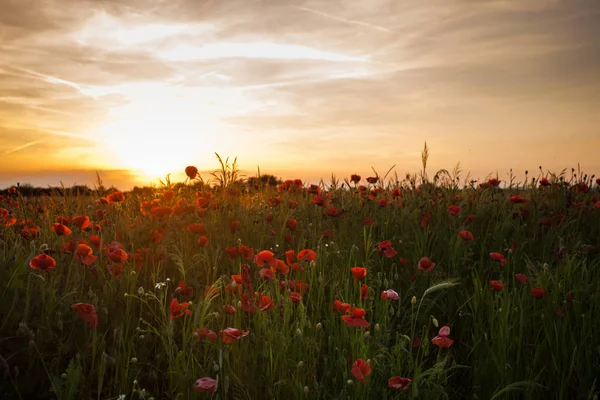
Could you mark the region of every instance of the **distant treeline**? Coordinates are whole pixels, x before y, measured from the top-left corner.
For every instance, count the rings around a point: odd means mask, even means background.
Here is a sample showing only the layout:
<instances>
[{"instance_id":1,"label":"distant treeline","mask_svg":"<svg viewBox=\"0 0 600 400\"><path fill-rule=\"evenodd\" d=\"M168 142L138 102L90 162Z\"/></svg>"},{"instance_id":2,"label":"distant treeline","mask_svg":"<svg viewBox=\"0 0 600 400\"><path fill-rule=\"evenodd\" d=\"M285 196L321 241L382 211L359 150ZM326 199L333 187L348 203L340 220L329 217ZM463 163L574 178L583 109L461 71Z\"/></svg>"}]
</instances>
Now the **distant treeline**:
<instances>
[{"instance_id":1,"label":"distant treeline","mask_svg":"<svg viewBox=\"0 0 600 400\"><path fill-rule=\"evenodd\" d=\"M30 184L22 184L18 183L14 186L0 190L0 195L13 195L18 194L29 197L36 196L46 196L60 194L87 196L103 196L120 190L113 186L108 187L100 186L95 188L91 188L86 185L77 185L66 187L36 187ZM271 186L275 187L283 182L282 180L272 175L263 175L259 177L251 177L245 180L239 180L238 184L240 188L254 189L263 186ZM155 192L158 188L146 186L142 187L135 186L129 193L141 195L147 195ZM182 187L190 186L183 183L175 183L170 186L171 190L176 190ZM201 182L195 182L193 185L199 190L203 189L205 184Z\"/></svg>"}]
</instances>

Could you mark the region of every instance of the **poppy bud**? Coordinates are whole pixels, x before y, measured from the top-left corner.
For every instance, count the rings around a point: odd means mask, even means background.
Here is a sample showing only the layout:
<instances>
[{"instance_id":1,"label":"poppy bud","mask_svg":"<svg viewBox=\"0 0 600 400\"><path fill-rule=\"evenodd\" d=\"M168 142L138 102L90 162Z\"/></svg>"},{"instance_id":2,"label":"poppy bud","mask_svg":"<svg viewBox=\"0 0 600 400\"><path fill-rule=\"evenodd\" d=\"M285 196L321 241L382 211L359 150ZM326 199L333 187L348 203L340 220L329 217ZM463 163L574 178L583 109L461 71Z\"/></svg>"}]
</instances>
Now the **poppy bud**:
<instances>
[{"instance_id":1,"label":"poppy bud","mask_svg":"<svg viewBox=\"0 0 600 400\"><path fill-rule=\"evenodd\" d=\"M220 368L218 364L217 363L213 363L213 367L212 367L215 372L219 371Z\"/></svg>"},{"instance_id":2,"label":"poppy bud","mask_svg":"<svg viewBox=\"0 0 600 400\"><path fill-rule=\"evenodd\" d=\"M377 323L374 328L376 330L374 331L378 331L380 330L380 326L379 323Z\"/></svg>"},{"instance_id":3,"label":"poppy bud","mask_svg":"<svg viewBox=\"0 0 600 400\"><path fill-rule=\"evenodd\" d=\"M432 322L435 327L438 328L439 324L437 319L436 318L432 316Z\"/></svg>"},{"instance_id":4,"label":"poppy bud","mask_svg":"<svg viewBox=\"0 0 600 400\"><path fill-rule=\"evenodd\" d=\"M302 336L302 332L298 327L295 332L296 336Z\"/></svg>"},{"instance_id":5,"label":"poppy bud","mask_svg":"<svg viewBox=\"0 0 600 400\"><path fill-rule=\"evenodd\" d=\"M347 383L350 387L351 386L353 385L353 381L352 380L348 380Z\"/></svg>"},{"instance_id":6,"label":"poppy bud","mask_svg":"<svg viewBox=\"0 0 600 400\"><path fill-rule=\"evenodd\" d=\"M307 394L309 393L309 390L308 386L304 386L304 393Z\"/></svg>"},{"instance_id":7,"label":"poppy bud","mask_svg":"<svg viewBox=\"0 0 600 400\"><path fill-rule=\"evenodd\" d=\"M63 373L61 376L62 379L65 380L66 380L68 376L67 375L66 373Z\"/></svg>"},{"instance_id":8,"label":"poppy bud","mask_svg":"<svg viewBox=\"0 0 600 400\"><path fill-rule=\"evenodd\" d=\"M321 323L317 323L316 327L314 328L318 331L320 331L322 329L322 325Z\"/></svg>"},{"instance_id":9,"label":"poppy bud","mask_svg":"<svg viewBox=\"0 0 600 400\"><path fill-rule=\"evenodd\" d=\"M145 336L144 335L140 335L139 338L140 340L144 340L145 338ZM196 331L194 334L198 335L197 334Z\"/></svg>"},{"instance_id":10,"label":"poppy bud","mask_svg":"<svg viewBox=\"0 0 600 400\"><path fill-rule=\"evenodd\" d=\"M303 361L299 361L297 365L297 368L302 368L304 364Z\"/></svg>"},{"instance_id":11,"label":"poppy bud","mask_svg":"<svg viewBox=\"0 0 600 400\"><path fill-rule=\"evenodd\" d=\"M138 294L139 296L143 296L145 292L143 287L140 286L138 289Z\"/></svg>"},{"instance_id":12,"label":"poppy bud","mask_svg":"<svg viewBox=\"0 0 600 400\"><path fill-rule=\"evenodd\" d=\"M370 335L370 331L365 331L367 332L364 332L363 336L364 338L368 338Z\"/></svg>"},{"instance_id":13,"label":"poppy bud","mask_svg":"<svg viewBox=\"0 0 600 400\"><path fill-rule=\"evenodd\" d=\"M130 362L133 364L137 363L138 361L139 360L135 357L131 358Z\"/></svg>"},{"instance_id":14,"label":"poppy bud","mask_svg":"<svg viewBox=\"0 0 600 400\"><path fill-rule=\"evenodd\" d=\"M416 296L413 296L411 300L411 304L414 306L415 304L416 306L417 300Z\"/></svg>"}]
</instances>

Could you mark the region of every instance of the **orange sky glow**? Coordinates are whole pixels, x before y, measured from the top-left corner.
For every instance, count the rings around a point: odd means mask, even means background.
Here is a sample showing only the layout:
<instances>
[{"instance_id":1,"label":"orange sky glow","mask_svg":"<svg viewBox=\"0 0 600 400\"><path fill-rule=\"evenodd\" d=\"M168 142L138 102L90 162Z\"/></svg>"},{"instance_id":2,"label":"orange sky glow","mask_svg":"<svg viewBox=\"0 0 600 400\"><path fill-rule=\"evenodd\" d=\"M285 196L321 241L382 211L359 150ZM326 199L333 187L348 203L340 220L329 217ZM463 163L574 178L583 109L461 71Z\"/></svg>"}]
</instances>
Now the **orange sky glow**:
<instances>
[{"instance_id":1,"label":"orange sky glow","mask_svg":"<svg viewBox=\"0 0 600 400\"><path fill-rule=\"evenodd\" d=\"M511 167L522 178L526 169L536 173L539 164L555 172L580 165L586 172L600 174L600 2L594 0L456 0L343 0L79 0L4 0L0 17L0 189L20 182L43 186L93 184L97 170L107 184L126 190L135 185L147 185L172 172L174 180L184 180L183 168L191 164L206 172L218 166L213 152L237 158L243 171L251 177L256 171L314 182L334 174L342 178L354 173L369 176L373 167L382 175L393 165L399 176L420 170L420 152L426 140L430 149L429 171L454 167L458 162L477 179L497 172L502 180Z\"/></svg>"}]
</instances>

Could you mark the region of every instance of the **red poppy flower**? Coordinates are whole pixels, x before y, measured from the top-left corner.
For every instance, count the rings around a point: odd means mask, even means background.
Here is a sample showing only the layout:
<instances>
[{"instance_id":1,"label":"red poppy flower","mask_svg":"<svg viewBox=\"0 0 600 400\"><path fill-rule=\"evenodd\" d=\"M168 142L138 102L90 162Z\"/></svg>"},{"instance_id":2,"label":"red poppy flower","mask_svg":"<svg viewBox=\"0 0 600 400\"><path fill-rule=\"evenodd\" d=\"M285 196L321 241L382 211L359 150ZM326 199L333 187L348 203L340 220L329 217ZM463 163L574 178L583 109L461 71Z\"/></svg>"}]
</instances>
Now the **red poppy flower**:
<instances>
[{"instance_id":1,"label":"red poppy flower","mask_svg":"<svg viewBox=\"0 0 600 400\"><path fill-rule=\"evenodd\" d=\"M320 207L325 207L327 204L327 199L319 195L317 196L316 196L312 199L312 203Z\"/></svg>"},{"instance_id":2,"label":"red poppy flower","mask_svg":"<svg viewBox=\"0 0 600 400\"><path fill-rule=\"evenodd\" d=\"M60 223L53 223L51 228L52 232L53 232L59 236L67 236L71 234L72 232L68 227Z\"/></svg>"},{"instance_id":3,"label":"red poppy flower","mask_svg":"<svg viewBox=\"0 0 600 400\"><path fill-rule=\"evenodd\" d=\"M274 307L274 301L268 296L262 296L261 298L261 302L260 307L261 305L260 311L265 311Z\"/></svg>"},{"instance_id":4,"label":"red poppy flower","mask_svg":"<svg viewBox=\"0 0 600 400\"><path fill-rule=\"evenodd\" d=\"M48 271L54 269L56 266L56 261L52 257L45 254L39 254L39 255L31 259L29 264L32 269L44 271Z\"/></svg>"},{"instance_id":5,"label":"red poppy flower","mask_svg":"<svg viewBox=\"0 0 600 400\"><path fill-rule=\"evenodd\" d=\"M75 252L75 258L83 263L88 266L92 264L97 260L97 256L93 255L93 249L87 245L85 244L81 244L81 243L77 246L77 250Z\"/></svg>"},{"instance_id":6,"label":"red poppy flower","mask_svg":"<svg viewBox=\"0 0 600 400\"><path fill-rule=\"evenodd\" d=\"M525 285L529 283L529 281L527 275L518 273L520 274L515 274L515 277L518 282L522 285Z\"/></svg>"},{"instance_id":7,"label":"red poppy flower","mask_svg":"<svg viewBox=\"0 0 600 400\"><path fill-rule=\"evenodd\" d=\"M107 267L108 270L110 275L114 277L115 279L119 279L122 275L123 269L124 271L124 266L121 264L109 264Z\"/></svg>"},{"instance_id":8,"label":"red poppy flower","mask_svg":"<svg viewBox=\"0 0 600 400\"><path fill-rule=\"evenodd\" d=\"M187 166L185 169L185 173L189 179L193 180L194 179L195 179L198 173L198 169L194 166Z\"/></svg>"},{"instance_id":9,"label":"red poppy flower","mask_svg":"<svg viewBox=\"0 0 600 400\"><path fill-rule=\"evenodd\" d=\"M491 254L490 252L490 257L495 261L499 262L501 265L505 265L507 262L507 261L504 256L500 253L496 252L492 252Z\"/></svg>"},{"instance_id":10,"label":"red poppy flower","mask_svg":"<svg viewBox=\"0 0 600 400\"><path fill-rule=\"evenodd\" d=\"M198 240L197 242L200 247L204 247L208 245L209 244L209 240L207 236L201 236Z\"/></svg>"},{"instance_id":11,"label":"red poppy flower","mask_svg":"<svg viewBox=\"0 0 600 400\"><path fill-rule=\"evenodd\" d=\"M197 379L193 386L193 388L198 392L213 392L217 391L218 381L212 378L208 377ZM187 167L186 170L187 172Z\"/></svg>"},{"instance_id":12,"label":"red poppy flower","mask_svg":"<svg viewBox=\"0 0 600 400\"><path fill-rule=\"evenodd\" d=\"M160 206L158 207L153 207L150 211L153 217L159 218L160 219L173 214L173 208L168 206Z\"/></svg>"},{"instance_id":13,"label":"red poppy flower","mask_svg":"<svg viewBox=\"0 0 600 400\"><path fill-rule=\"evenodd\" d=\"M225 305L224 308L225 313L226 313L230 315L235 315L237 311L235 307L231 305Z\"/></svg>"},{"instance_id":14,"label":"red poppy flower","mask_svg":"<svg viewBox=\"0 0 600 400\"><path fill-rule=\"evenodd\" d=\"M363 220L362 224L366 226L371 226L373 224L373 220L371 218L367 217L366 216Z\"/></svg>"},{"instance_id":15,"label":"red poppy flower","mask_svg":"<svg viewBox=\"0 0 600 400\"><path fill-rule=\"evenodd\" d=\"M539 180L540 187L541 186L545 187L550 186L550 183L548 179L544 177Z\"/></svg>"},{"instance_id":16,"label":"red poppy flower","mask_svg":"<svg viewBox=\"0 0 600 400\"><path fill-rule=\"evenodd\" d=\"M367 269L363 267L354 267L350 269L354 277L354 280L358 281L363 279L366 277L367 273Z\"/></svg>"},{"instance_id":17,"label":"red poppy flower","mask_svg":"<svg viewBox=\"0 0 600 400\"><path fill-rule=\"evenodd\" d=\"M391 241L387 240L383 241L378 244L378 251L379 255L382 251L384 253L385 257L390 258L392 258L398 254L396 250L391 246Z\"/></svg>"},{"instance_id":18,"label":"red poppy flower","mask_svg":"<svg viewBox=\"0 0 600 400\"><path fill-rule=\"evenodd\" d=\"M411 379L398 376L394 376L396 377L389 378L388 381L388 387L395 389L402 389L403 391L408 390L412 383Z\"/></svg>"},{"instance_id":19,"label":"red poppy flower","mask_svg":"<svg viewBox=\"0 0 600 400\"><path fill-rule=\"evenodd\" d=\"M296 292L290 292L289 297L294 303L298 303L302 301L302 296L300 293Z\"/></svg>"},{"instance_id":20,"label":"red poppy flower","mask_svg":"<svg viewBox=\"0 0 600 400\"><path fill-rule=\"evenodd\" d=\"M533 287L531 291L531 294L538 299L541 299L545 297L546 293L544 289L540 287Z\"/></svg>"},{"instance_id":21,"label":"red poppy flower","mask_svg":"<svg viewBox=\"0 0 600 400\"><path fill-rule=\"evenodd\" d=\"M368 289L369 289L368 285L362 283L360 292L361 294L361 299L363 300L367 300L368 298Z\"/></svg>"},{"instance_id":22,"label":"red poppy flower","mask_svg":"<svg viewBox=\"0 0 600 400\"><path fill-rule=\"evenodd\" d=\"M370 375L372 371L370 366L368 362L363 359L358 359L353 363L351 371L352 375L362 383L365 384L367 383L365 378Z\"/></svg>"},{"instance_id":23,"label":"red poppy flower","mask_svg":"<svg viewBox=\"0 0 600 400\"><path fill-rule=\"evenodd\" d=\"M288 274L290 270L290 268L284 261L280 260L277 259L274 267L272 267L270 268L274 271L272 272L278 272L284 275Z\"/></svg>"},{"instance_id":24,"label":"red poppy flower","mask_svg":"<svg viewBox=\"0 0 600 400\"><path fill-rule=\"evenodd\" d=\"M262 268L261 270L260 268L259 274L260 278L264 280L274 280L275 277L274 272L272 269L268 268Z\"/></svg>"},{"instance_id":25,"label":"red poppy flower","mask_svg":"<svg viewBox=\"0 0 600 400\"><path fill-rule=\"evenodd\" d=\"M238 247L231 247L227 246L226 248L226 252L228 256L229 260L233 260L235 258L239 255L239 251Z\"/></svg>"},{"instance_id":26,"label":"red poppy flower","mask_svg":"<svg viewBox=\"0 0 600 400\"><path fill-rule=\"evenodd\" d=\"M91 222L89 217L87 216L77 216L71 220L71 224L83 230L90 226Z\"/></svg>"},{"instance_id":27,"label":"red poppy flower","mask_svg":"<svg viewBox=\"0 0 600 400\"><path fill-rule=\"evenodd\" d=\"M125 200L125 197L123 193L116 191L118 192L114 192L107 196L107 199L109 203L114 203L121 202Z\"/></svg>"},{"instance_id":28,"label":"red poppy flower","mask_svg":"<svg viewBox=\"0 0 600 400\"><path fill-rule=\"evenodd\" d=\"M230 231L233 235L234 234L239 230L241 225L239 221L232 221L230 225Z\"/></svg>"},{"instance_id":29,"label":"red poppy flower","mask_svg":"<svg viewBox=\"0 0 600 400\"><path fill-rule=\"evenodd\" d=\"M206 229L204 225L201 223L192 223L187 227L187 231L193 233L193 234L202 235L206 233Z\"/></svg>"},{"instance_id":30,"label":"red poppy flower","mask_svg":"<svg viewBox=\"0 0 600 400\"><path fill-rule=\"evenodd\" d=\"M366 179L368 183L373 184L377 183L379 179L378 177L367 177Z\"/></svg>"},{"instance_id":31,"label":"red poppy flower","mask_svg":"<svg viewBox=\"0 0 600 400\"><path fill-rule=\"evenodd\" d=\"M352 174L350 178L350 181L356 184L360 182L361 178L361 176L356 174Z\"/></svg>"},{"instance_id":32,"label":"red poppy flower","mask_svg":"<svg viewBox=\"0 0 600 400\"><path fill-rule=\"evenodd\" d=\"M128 257L128 255L123 249L117 248L109 254L108 259L113 262L116 263L123 263L127 261Z\"/></svg>"},{"instance_id":33,"label":"red poppy flower","mask_svg":"<svg viewBox=\"0 0 600 400\"><path fill-rule=\"evenodd\" d=\"M448 213L453 216L457 216L461 214L462 211L460 207L455 205L452 205L448 207Z\"/></svg>"},{"instance_id":34,"label":"red poppy flower","mask_svg":"<svg viewBox=\"0 0 600 400\"><path fill-rule=\"evenodd\" d=\"M365 310L356 307L352 309L352 314L348 315L343 315L342 318L346 324L350 327L358 327L360 326L369 327L370 324L364 318L366 314Z\"/></svg>"},{"instance_id":35,"label":"red poppy flower","mask_svg":"<svg viewBox=\"0 0 600 400\"><path fill-rule=\"evenodd\" d=\"M437 335L439 336L434 337L431 342L440 348L447 348L451 347L454 342L453 340L445 336Z\"/></svg>"},{"instance_id":36,"label":"red poppy flower","mask_svg":"<svg viewBox=\"0 0 600 400\"><path fill-rule=\"evenodd\" d=\"M217 338L217 334L213 331L205 327L204 327L201 332L199 328L196 328L194 331L200 335L198 336L199 340L201 340L205 338L208 338L212 343L216 342Z\"/></svg>"},{"instance_id":37,"label":"red poppy flower","mask_svg":"<svg viewBox=\"0 0 600 400\"><path fill-rule=\"evenodd\" d=\"M178 282L178 286L177 287L179 291L179 292L183 297L188 299L192 299L194 295L194 290L192 286L187 285L185 281L182 280Z\"/></svg>"},{"instance_id":38,"label":"red poppy flower","mask_svg":"<svg viewBox=\"0 0 600 400\"><path fill-rule=\"evenodd\" d=\"M190 304L187 302L178 303L180 302L175 298L174 297L170 305L170 318L173 320L184 315L192 315L192 311L188 309L189 305Z\"/></svg>"},{"instance_id":39,"label":"red poppy flower","mask_svg":"<svg viewBox=\"0 0 600 400\"><path fill-rule=\"evenodd\" d=\"M297 259L301 261L306 261L310 262L314 260L317 256L316 252L310 249L304 249L299 252L297 256Z\"/></svg>"},{"instance_id":40,"label":"red poppy flower","mask_svg":"<svg viewBox=\"0 0 600 400\"><path fill-rule=\"evenodd\" d=\"M498 280L491 280L490 283L491 286L494 291L503 291L504 287L504 285Z\"/></svg>"},{"instance_id":41,"label":"red poppy flower","mask_svg":"<svg viewBox=\"0 0 600 400\"><path fill-rule=\"evenodd\" d=\"M463 230L459 232L459 237L465 241L469 242L474 240L473 234L469 231L467 230Z\"/></svg>"},{"instance_id":42,"label":"red poppy flower","mask_svg":"<svg viewBox=\"0 0 600 400\"><path fill-rule=\"evenodd\" d=\"M391 289L389 289L382 292L381 299L384 300L390 299L391 300L399 300L399 296L397 292Z\"/></svg>"},{"instance_id":43,"label":"red poppy flower","mask_svg":"<svg viewBox=\"0 0 600 400\"><path fill-rule=\"evenodd\" d=\"M393 190L392 189L391 195L394 199L395 198L401 197L401 189L397 188Z\"/></svg>"},{"instance_id":44,"label":"red poppy flower","mask_svg":"<svg viewBox=\"0 0 600 400\"><path fill-rule=\"evenodd\" d=\"M347 313L351 311L351 305L347 303L344 303L337 299L334 302L334 308L333 306L334 311L338 312L339 313Z\"/></svg>"},{"instance_id":45,"label":"red poppy flower","mask_svg":"<svg viewBox=\"0 0 600 400\"><path fill-rule=\"evenodd\" d=\"M510 201L514 204L518 204L527 203L528 200L524 198L520 195L515 195L510 197Z\"/></svg>"},{"instance_id":46,"label":"red poppy flower","mask_svg":"<svg viewBox=\"0 0 600 400\"><path fill-rule=\"evenodd\" d=\"M84 321L87 322L90 329L95 329L98 323L98 319L96 314L96 310L94 306L90 304L86 303L76 303L71 306L71 309L76 310Z\"/></svg>"},{"instance_id":47,"label":"red poppy flower","mask_svg":"<svg viewBox=\"0 0 600 400\"><path fill-rule=\"evenodd\" d=\"M424 271L424 272L428 272L434 269L437 263L433 263L428 257L424 257L419 260L418 267L418 269Z\"/></svg>"},{"instance_id":48,"label":"red poppy flower","mask_svg":"<svg viewBox=\"0 0 600 400\"><path fill-rule=\"evenodd\" d=\"M250 331L245 331L233 328L227 328L224 330L219 331L219 332L222 336L222 340L223 344L230 344L238 340L242 337L248 336L249 332Z\"/></svg>"},{"instance_id":49,"label":"red poppy flower","mask_svg":"<svg viewBox=\"0 0 600 400\"><path fill-rule=\"evenodd\" d=\"M295 231L297 227L297 220L293 219L288 219L286 222L286 228L290 229L291 231Z\"/></svg>"},{"instance_id":50,"label":"red poppy flower","mask_svg":"<svg viewBox=\"0 0 600 400\"><path fill-rule=\"evenodd\" d=\"M276 260L273 253L268 250L264 250L255 255L254 261L258 267L262 267L266 264L267 264L272 267L274 267L276 263Z\"/></svg>"}]
</instances>

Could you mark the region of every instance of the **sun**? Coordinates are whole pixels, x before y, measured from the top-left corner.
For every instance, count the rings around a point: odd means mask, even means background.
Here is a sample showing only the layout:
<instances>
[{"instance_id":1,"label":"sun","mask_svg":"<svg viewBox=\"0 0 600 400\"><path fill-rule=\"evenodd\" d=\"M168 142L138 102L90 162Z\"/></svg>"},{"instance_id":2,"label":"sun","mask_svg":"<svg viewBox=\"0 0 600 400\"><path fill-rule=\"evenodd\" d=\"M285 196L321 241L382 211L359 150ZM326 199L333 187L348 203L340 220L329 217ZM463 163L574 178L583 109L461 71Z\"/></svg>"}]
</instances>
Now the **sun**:
<instances>
[{"instance_id":1,"label":"sun","mask_svg":"<svg viewBox=\"0 0 600 400\"><path fill-rule=\"evenodd\" d=\"M113 110L101 128L101 134L121 167L135 172L142 177L152 179L161 178L171 173L183 171L186 166L195 164L203 154L211 151L215 144L215 139L218 135L218 122L209 119L198 108L186 101L169 98L134 102Z\"/></svg>"}]
</instances>

